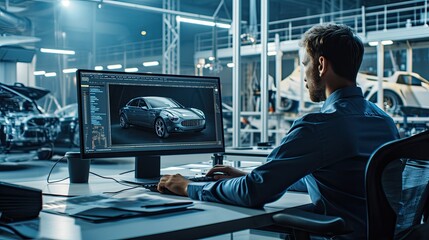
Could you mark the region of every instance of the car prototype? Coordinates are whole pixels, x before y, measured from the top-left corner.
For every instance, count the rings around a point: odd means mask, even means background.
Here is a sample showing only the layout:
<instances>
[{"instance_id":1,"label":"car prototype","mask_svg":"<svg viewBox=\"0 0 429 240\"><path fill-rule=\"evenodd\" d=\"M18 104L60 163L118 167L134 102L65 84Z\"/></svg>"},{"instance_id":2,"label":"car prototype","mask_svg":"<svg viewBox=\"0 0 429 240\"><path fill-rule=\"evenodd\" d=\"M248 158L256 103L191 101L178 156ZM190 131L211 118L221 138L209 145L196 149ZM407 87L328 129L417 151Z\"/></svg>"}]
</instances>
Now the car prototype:
<instances>
[{"instance_id":1,"label":"car prototype","mask_svg":"<svg viewBox=\"0 0 429 240\"><path fill-rule=\"evenodd\" d=\"M57 110L53 113L58 117L60 121L61 131L58 135L55 142L56 145L65 145L69 147L79 147L80 143L79 142L79 134L78 111L78 107L77 103L73 103L65 106Z\"/></svg>"},{"instance_id":2,"label":"car prototype","mask_svg":"<svg viewBox=\"0 0 429 240\"><path fill-rule=\"evenodd\" d=\"M120 122L120 126L123 128L127 128L131 125L141 126L151 128L153 128L157 136L161 138L167 138L172 133L195 132L201 132L206 126L205 114L200 110L195 108L186 108L175 100L170 98L154 96L148 96L146 97L139 97L132 99L123 107L119 110Z\"/></svg>"},{"instance_id":3,"label":"car prototype","mask_svg":"<svg viewBox=\"0 0 429 240\"><path fill-rule=\"evenodd\" d=\"M392 76L383 78L383 84L384 106L385 111L391 114L398 114L400 110L400 106L405 106L423 108L429 108L429 81L425 79L418 74L412 72L396 71ZM298 102L300 99L300 68L298 67L286 78L280 83L280 93L283 110L291 112L297 110ZM373 102L377 102L378 80L377 76L363 73L358 73L357 80L357 84L362 89L365 99ZM304 88L304 96L303 98L306 105L319 106L321 104L312 105L309 95L308 90Z\"/></svg>"},{"instance_id":4,"label":"car prototype","mask_svg":"<svg viewBox=\"0 0 429 240\"><path fill-rule=\"evenodd\" d=\"M55 116L51 114L44 114L35 101L47 95L49 91L44 89L32 87L27 87L20 83L16 83L13 85L8 85L0 83L0 147L2 152L21 151L26 151L37 150L39 159L50 159L52 156L53 144L60 130L60 126L59 119Z\"/></svg>"}]
</instances>

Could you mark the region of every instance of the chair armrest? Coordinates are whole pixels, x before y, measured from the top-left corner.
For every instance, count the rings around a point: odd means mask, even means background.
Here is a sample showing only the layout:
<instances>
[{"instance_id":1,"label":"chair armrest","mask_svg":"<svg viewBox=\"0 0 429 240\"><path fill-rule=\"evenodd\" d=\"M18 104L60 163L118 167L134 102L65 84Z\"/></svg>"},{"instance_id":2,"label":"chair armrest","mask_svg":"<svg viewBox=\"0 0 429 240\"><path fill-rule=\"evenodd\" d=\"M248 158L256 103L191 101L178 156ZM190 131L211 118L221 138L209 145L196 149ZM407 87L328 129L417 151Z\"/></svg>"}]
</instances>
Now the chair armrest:
<instances>
[{"instance_id":1,"label":"chair armrest","mask_svg":"<svg viewBox=\"0 0 429 240\"><path fill-rule=\"evenodd\" d=\"M345 221L340 217L328 216L296 209L286 209L280 213L273 215L273 219L275 224L287 228L292 229L296 229L301 231L310 233L322 236L331 236L340 235L352 232L352 230L347 227Z\"/></svg>"}]
</instances>

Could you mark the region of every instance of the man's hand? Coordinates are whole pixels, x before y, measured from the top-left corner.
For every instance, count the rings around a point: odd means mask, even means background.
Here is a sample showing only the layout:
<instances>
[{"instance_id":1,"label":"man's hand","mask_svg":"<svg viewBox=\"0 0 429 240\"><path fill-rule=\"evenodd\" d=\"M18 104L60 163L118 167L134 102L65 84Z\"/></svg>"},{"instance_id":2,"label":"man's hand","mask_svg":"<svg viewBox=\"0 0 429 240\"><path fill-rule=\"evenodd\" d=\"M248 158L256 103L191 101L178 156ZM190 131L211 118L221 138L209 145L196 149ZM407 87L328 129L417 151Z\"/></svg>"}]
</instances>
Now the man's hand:
<instances>
[{"instance_id":1,"label":"man's hand","mask_svg":"<svg viewBox=\"0 0 429 240\"><path fill-rule=\"evenodd\" d=\"M206 176L213 176L217 181L218 179L231 178L240 177L246 175L246 173L230 166L222 165L216 165L206 173Z\"/></svg>"},{"instance_id":2,"label":"man's hand","mask_svg":"<svg viewBox=\"0 0 429 240\"><path fill-rule=\"evenodd\" d=\"M187 196L188 196L187 191L187 187L190 181L179 174L174 174L176 175L166 175L162 176L159 183L158 184L157 190L162 193L167 189L172 192L178 195Z\"/></svg>"}]
</instances>

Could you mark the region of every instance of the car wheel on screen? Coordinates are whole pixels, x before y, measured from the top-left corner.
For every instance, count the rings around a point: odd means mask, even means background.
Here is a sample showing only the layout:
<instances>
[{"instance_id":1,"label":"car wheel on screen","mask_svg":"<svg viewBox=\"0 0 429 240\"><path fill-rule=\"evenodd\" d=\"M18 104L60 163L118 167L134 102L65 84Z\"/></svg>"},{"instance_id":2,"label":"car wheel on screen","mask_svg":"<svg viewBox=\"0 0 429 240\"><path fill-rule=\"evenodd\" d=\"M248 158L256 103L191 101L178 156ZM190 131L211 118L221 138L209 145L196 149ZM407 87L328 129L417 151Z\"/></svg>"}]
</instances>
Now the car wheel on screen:
<instances>
[{"instance_id":1,"label":"car wheel on screen","mask_svg":"<svg viewBox=\"0 0 429 240\"><path fill-rule=\"evenodd\" d=\"M169 134L166 127L164 120L161 118L157 118L155 122L155 132L158 137L162 138L166 138L170 135Z\"/></svg>"},{"instance_id":2,"label":"car wheel on screen","mask_svg":"<svg viewBox=\"0 0 429 240\"><path fill-rule=\"evenodd\" d=\"M130 127L129 126L129 125L126 118L124 114L121 114L120 117L120 127L125 129Z\"/></svg>"}]
</instances>

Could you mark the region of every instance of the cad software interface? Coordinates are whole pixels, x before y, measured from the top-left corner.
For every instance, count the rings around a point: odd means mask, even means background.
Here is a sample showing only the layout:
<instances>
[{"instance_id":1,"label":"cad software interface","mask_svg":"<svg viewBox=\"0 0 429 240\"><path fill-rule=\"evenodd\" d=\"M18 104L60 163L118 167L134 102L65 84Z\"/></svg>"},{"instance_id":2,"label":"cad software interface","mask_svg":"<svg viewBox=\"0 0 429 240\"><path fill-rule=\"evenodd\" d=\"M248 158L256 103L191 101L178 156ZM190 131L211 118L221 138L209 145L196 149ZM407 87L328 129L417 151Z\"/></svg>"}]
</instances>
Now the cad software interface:
<instances>
[{"instance_id":1,"label":"cad software interface","mask_svg":"<svg viewBox=\"0 0 429 240\"><path fill-rule=\"evenodd\" d=\"M87 154L100 153L149 152L160 151L160 156L164 150L192 150L216 148L223 148L223 129L222 122L219 79L215 78L166 75L152 75L133 73L124 73L87 71L80 71L78 76L80 87L81 119L83 151Z\"/></svg>"}]
</instances>

